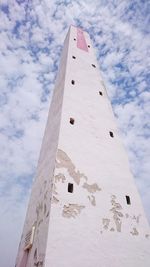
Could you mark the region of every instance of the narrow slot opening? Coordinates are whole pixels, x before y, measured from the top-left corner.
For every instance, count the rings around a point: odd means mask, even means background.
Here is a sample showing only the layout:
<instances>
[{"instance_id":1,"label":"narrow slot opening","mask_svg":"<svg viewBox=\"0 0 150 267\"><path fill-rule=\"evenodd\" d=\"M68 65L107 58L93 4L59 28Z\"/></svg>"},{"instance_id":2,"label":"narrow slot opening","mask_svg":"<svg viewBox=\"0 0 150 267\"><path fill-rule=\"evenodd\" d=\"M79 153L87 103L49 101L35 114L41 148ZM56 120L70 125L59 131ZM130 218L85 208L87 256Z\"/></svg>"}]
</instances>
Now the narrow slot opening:
<instances>
[{"instance_id":1,"label":"narrow slot opening","mask_svg":"<svg viewBox=\"0 0 150 267\"><path fill-rule=\"evenodd\" d=\"M131 205L131 201L129 196L127 195L126 194L126 199L127 205Z\"/></svg>"},{"instance_id":2,"label":"narrow slot opening","mask_svg":"<svg viewBox=\"0 0 150 267\"><path fill-rule=\"evenodd\" d=\"M75 121L73 118L70 118L70 124L72 124L73 125Z\"/></svg>"},{"instance_id":3,"label":"narrow slot opening","mask_svg":"<svg viewBox=\"0 0 150 267\"><path fill-rule=\"evenodd\" d=\"M94 64L91 65L95 68L96 68L96 65Z\"/></svg>"},{"instance_id":4,"label":"narrow slot opening","mask_svg":"<svg viewBox=\"0 0 150 267\"><path fill-rule=\"evenodd\" d=\"M73 193L73 184L72 183L68 183L68 191L69 193Z\"/></svg>"},{"instance_id":5,"label":"narrow slot opening","mask_svg":"<svg viewBox=\"0 0 150 267\"><path fill-rule=\"evenodd\" d=\"M74 56L71 57L74 59L76 59L76 57Z\"/></svg>"},{"instance_id":6,"label":"narrow slot opening","mask_svg":"<svg viewBox=\"0 0 150 267\"><path fill-rule=\"evenodd\" d=\"M111 130L109 133L111 138L112 137L113 139L114 135L113 132Z\"/></svg>"},{"instance_id":7,"label":"narrow slot opening","mask_svg":"<svg viewBox=\"0 0 150 267\"><path fill-rule=\"evenodd\" d=\"M71 84L74 85L75 83L74 79L73 81L72 79Z\"/></svg>"},{"instance_id":8,"label":"narrow slot opening","mask_svg":"<svg viewBox=\"0 0 150 267\"><path fill-rule=\"evenodd\" d=\"M88 48L90 48L90 45L88 45Z\"/></svg>"},{"instance_id":9,"label":"narrow slot opening","mask_svg":"<svg viewBox=\"0 0 150 267\"><path fill-rule=\"evenodd\" d=\"M102 95L104 94L100 91L99 90L99 95L103 96Z\"/></svg>"},{"instance_id":10,"label":"narrow slot opening","mask_svg":"<svg viewBox=\"0 0 150 267\"><path fill-rule=\"evenodd\" d=\"M74 41L76 41L76 38L74 38Z\"/></svg>"}]
</instances>

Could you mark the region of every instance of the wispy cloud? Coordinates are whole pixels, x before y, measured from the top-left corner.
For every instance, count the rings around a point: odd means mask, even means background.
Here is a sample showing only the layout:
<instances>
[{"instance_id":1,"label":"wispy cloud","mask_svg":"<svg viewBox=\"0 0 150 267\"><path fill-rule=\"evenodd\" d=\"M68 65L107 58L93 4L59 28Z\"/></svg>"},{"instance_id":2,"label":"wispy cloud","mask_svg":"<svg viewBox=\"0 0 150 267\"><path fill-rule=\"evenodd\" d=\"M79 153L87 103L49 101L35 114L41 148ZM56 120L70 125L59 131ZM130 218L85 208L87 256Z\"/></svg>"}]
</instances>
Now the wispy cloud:
<instances>
[{"instance_id":1,"label":"wispy cloud","mask_svg":"<svg viewBox=\"0 0 150 267\"><path fill-rule=\"evenodd\" d=\"M0 162L0 202L1 208L0 215L1 219L0 238L4 242L0 244L0 255L2 267L9 267L13 265L22 228L32 179L34 175L47 116L52 91L58 66L62 45L70 24L80 26L89 32L96 50L97 57L113 107L130 160L132 170L147 213L150 219L149 206L150 200L149 189L150 185L149 176L150 168L148 163L149 153L149 106L150 102L149 83L150 56L149 39L150 7L148 1L112 0L97 0L93 2L89 0L81 1L37 0L33 1L15 0L8 1L1 0L0 5L0 99L0 145L1 149Z\"/></svg>"}]
</instances>

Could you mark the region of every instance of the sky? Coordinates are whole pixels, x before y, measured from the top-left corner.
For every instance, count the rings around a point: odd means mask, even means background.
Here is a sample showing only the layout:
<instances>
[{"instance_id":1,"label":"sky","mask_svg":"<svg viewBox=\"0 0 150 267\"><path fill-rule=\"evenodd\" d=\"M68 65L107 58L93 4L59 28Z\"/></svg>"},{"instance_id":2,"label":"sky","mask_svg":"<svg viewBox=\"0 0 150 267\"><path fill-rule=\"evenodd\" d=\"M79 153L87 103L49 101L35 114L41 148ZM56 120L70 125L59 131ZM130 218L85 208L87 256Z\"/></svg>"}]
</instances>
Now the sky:
<instances>
[{"instance_id":1,"label":"sky","mask_svg":"<svg viewBox=\"0 0 150 267\"><path fill-rule=\"evenodd\" d=\"M53 89L64 39L71 24L82 28L90 34L104 81L117 121L121 136L129 158L130 164L144 207L147 216L150 222L150 166L149 162L150 140L150 95L149 84L150 76L149 72L150 68L150 2L146 0L73 0L7 0L0 0L0 151L0 267L10 267L14 266L16 255L24 221L32 183L36 168Z\"/></svg>"}]
</instances>

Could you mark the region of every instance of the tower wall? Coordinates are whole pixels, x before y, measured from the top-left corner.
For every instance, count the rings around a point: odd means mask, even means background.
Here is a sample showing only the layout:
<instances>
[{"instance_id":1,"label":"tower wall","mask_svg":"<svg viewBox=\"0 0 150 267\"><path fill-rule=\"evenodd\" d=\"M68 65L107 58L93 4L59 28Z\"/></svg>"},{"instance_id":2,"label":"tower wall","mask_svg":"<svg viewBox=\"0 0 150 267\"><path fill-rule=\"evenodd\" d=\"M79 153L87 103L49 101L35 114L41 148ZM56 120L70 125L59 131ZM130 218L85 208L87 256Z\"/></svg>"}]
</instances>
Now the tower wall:
<instances>
[{"instance_id":1,"label":"tower wall","mask_svg":"<svg viewBox=\"0 0 150 267\"><path fill-rule=\"evenodd\" d=\"M149 228L130 169L126 153L120 139L115 120L105 87L100 74L89 36L86 32L71 26L64 48L58 76L40 156L36 178L33 188L25 225L24 232L35 222L36 227L33 245L29 253L27 267L32 265L50 267L83 267L97 267L101 266L108 267L148 267L150 258L149 253L150 246L149 235ZM38 206L39 215L35 212ZM23 240L20 250L22 254ZM46 204L46 213L44 212Z\"/></svg>"}]
</instances>

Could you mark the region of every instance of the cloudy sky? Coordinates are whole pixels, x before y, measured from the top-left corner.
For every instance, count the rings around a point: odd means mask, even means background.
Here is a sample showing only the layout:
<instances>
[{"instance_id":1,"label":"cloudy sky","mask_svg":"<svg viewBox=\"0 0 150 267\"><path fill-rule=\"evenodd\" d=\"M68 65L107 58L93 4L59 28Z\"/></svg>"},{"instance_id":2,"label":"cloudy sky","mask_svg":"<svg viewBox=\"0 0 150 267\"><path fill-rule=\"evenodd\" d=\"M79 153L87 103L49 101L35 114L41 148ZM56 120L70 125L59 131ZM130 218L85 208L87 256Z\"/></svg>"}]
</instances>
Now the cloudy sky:
<instances>
[{"instance_id":1,"label":"cloudy sky","mask_svg":"<svg viewBox=\"0 0 150 267\"><path fill-rule=\"evenodd\" d=\"M135 181L139 190L147 216L150 221L150 180L149 176L150 170L149 158L150 144L149 138L150 102L149 80L150 60L150 40L149 36L150 26L150 2L146 0L73 0L0 0L0 147L1 151L0 158L0 267L13 267L21 234L28 200L38 158L42 138L46 121L63 42L70 24L82 27L89 32L95 48L98 60L109 96L113 106L124 144L127 150L132 171L135 177Z\"/></svg>"}]
</instances>

